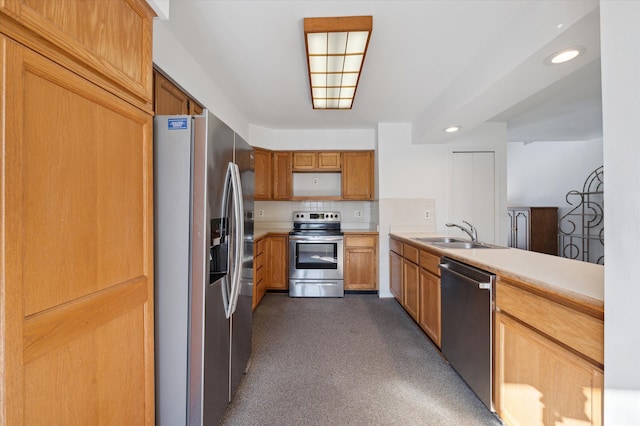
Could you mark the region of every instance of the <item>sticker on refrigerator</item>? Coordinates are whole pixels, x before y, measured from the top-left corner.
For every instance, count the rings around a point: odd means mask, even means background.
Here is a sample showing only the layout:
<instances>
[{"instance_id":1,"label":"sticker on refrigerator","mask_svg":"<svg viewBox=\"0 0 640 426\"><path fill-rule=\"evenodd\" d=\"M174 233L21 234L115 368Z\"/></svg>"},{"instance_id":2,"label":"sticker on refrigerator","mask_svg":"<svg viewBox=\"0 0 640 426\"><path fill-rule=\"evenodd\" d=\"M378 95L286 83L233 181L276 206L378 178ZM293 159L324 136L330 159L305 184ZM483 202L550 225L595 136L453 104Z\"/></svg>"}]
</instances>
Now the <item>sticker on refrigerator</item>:
<instances>
[{"instance_id":1,"label":"sticker on refrigerator","mask_svg":"<svg viewBox=\"0 0 640 426\"><path fill-rule=\"evenodd\" d=\"M168 130L172 130L187 129L187 118L169 118L168 121Z\"/></svg>"}]
</instances>

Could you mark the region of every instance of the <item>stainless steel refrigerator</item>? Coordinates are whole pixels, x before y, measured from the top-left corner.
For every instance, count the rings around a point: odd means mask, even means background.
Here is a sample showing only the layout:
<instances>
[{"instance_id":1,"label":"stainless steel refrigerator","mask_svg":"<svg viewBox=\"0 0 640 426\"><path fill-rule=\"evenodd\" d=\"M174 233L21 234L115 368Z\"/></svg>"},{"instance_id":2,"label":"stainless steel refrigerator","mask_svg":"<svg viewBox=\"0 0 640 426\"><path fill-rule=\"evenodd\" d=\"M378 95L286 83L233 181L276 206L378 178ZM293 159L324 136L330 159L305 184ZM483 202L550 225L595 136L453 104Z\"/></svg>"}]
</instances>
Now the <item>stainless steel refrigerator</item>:
<instances>
[{"instance_id":1,"label":"stainless steel refrigerator","mask_svg":"<svg viewBox=\"0 0 640 426\"><path fill-rule=\"evenodd\" d=\"M231 129L206 110L202 116L155 116L154 122L155 302L156 424L160 426L193 425L217 425L247 368L251 350L254 169L254 150Z\"/></svg>"}]
</instances>

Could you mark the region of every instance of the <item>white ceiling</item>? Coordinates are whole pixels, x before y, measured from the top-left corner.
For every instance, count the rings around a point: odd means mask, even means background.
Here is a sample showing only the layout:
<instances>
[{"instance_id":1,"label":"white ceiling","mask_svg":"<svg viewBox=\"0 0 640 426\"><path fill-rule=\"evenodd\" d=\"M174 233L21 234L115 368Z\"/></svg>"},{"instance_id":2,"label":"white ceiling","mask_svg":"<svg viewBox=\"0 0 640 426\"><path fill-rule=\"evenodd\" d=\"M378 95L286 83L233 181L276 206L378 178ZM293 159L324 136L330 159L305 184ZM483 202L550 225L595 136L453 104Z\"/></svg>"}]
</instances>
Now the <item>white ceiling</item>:
<instances>
[{"instance_id":1,"label":"white ceiling","mask_svg":"<svg viewBox=\"0 0 640 426\"><path fill-rule=\"evenodd\" d=\"M599 26L597 0L534 0L320 1L259 1L171 0L168 27L251 124L275 129L374 128L381 122L412 122L414 143L442 142L452 137L441 132L443 128L454 123L463 126L463 133L486 121L507 121L510 140L585 140L601 135L600 103ZM303 17L373 15L373 32L353 108L348 111L315 111L311 106L303 32ZM572 45L586 47L585 54L570 63L554 66L543 65L543 60L553 52Z\"/></svg>"}]
</instances>

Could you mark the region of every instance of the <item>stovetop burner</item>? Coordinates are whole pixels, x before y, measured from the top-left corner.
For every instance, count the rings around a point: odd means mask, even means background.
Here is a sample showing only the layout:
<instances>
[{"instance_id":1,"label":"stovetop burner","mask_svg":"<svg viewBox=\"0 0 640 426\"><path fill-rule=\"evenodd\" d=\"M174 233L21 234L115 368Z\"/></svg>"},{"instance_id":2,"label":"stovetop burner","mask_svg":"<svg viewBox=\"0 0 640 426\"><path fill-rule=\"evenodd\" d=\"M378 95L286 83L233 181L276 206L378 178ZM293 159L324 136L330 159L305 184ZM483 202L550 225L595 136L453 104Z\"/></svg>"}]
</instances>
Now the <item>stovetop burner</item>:
<instances>
[{"instance_id":1,"label":"stovetop burner","mask_svg":"<svg viewBox=\"0 0 640 426\"><path fill-rule=\"evenodd\" d=\"M344 235L341 231L340 212L306 212L298 211L293 213L293 229L290 233L290 235Z\"/></svg>"}]
</instances>

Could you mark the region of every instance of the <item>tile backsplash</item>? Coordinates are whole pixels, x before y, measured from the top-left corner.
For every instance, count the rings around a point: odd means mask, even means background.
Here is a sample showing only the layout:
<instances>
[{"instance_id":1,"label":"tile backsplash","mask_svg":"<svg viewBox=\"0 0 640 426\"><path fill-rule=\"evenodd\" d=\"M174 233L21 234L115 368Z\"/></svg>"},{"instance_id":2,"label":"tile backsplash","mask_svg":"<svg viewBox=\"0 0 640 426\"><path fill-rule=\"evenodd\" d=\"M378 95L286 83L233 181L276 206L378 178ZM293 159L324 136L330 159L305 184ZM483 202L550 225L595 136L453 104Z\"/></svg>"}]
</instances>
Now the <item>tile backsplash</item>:
<instances>
[{"instance_id":1,"label":"tile backsplash","mask_svg":"<svg viewBox=\"0 0 640 426\"><path fill-rule=\"evenodd\" d=\"M254 208L254 214L255 222L261 222L263 225L275 228L288 228L292 227L292 213L295 211L337 211L342 215L342 228L361 229L374 227L379 223L378 201L255 201Z\"/></svg>"}]
</instances>

